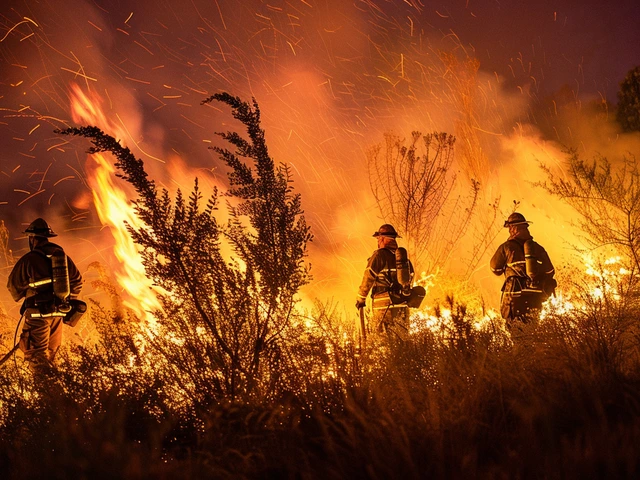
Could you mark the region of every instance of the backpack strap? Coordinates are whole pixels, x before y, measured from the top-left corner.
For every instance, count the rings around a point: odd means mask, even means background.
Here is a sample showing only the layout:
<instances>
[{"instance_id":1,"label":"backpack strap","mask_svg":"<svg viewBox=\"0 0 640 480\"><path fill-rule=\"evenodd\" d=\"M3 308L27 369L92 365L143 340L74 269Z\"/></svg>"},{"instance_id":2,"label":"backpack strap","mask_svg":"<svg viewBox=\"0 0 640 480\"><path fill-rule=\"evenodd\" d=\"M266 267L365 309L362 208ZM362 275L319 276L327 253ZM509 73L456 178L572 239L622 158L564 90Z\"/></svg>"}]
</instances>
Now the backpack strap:
<instances>
[{"instance_id":1,"label":"backpack strap","mask_svg":"<svg viewBox=\"0 0 640 480\"><path fill-rule=\"evenodd\" d=\"M29 287L35 289L39 287L53 282L53 272L51 260L50 256L46 255L46 253L38 248L34 248L31 252L36 253L43 257L47 259L49 265L50 273L49 277L46 277L39 280L35 280L34 282L29 283Z\"/></svg>"}]
</instances>

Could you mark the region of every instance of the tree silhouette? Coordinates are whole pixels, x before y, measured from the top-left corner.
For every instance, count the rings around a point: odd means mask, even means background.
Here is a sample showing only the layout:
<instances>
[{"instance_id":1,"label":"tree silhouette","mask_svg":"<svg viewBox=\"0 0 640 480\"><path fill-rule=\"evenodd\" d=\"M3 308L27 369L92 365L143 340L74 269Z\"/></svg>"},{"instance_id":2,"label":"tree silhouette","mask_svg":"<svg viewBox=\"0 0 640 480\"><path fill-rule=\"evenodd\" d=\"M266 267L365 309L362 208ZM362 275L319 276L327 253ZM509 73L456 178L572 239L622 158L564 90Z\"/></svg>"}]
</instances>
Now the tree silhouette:
<instances>
[{"instance_id":1,"label":"tree silhouette","mask_svg":"<svg viewBox=\"0 0 640 480\"><path fill-rule=\"evenodd\" d=\"M276 362L263 362L262 359L278 357L282 348L282 334L293 323L296 292L309 280L308 266L304 262L307 242L311 240L310 229L304 220L300 195L294 193L289 169L284 165L276 166L269 155L260 121L260 112L255 99L252 105L226 93L211 96L202 102L218 101L231 106L233 116L243 124L248 135L246 140L235 132L217 133L235 147L235 152L219 148L214 149L229 168L228 176L231 187L226 195L240 201L236 206L228 206L230 217L227 225L220 225L216 219L218 192L214 190L205 203L197 179L190 195L186 199L179 189L173 201L165 188L160 193L145 171L143 162L112 137L93 126L67 129L59 133L89 138L93 144L88 153L109 152L116 156L119 176L134 186L138 197L134 202L136 213L144 224L141 228L127 227L134 241L143 248L141 253L147 274L163 292L159 297L163 308L155 313L160 329L148 338L149 344L160 353L165 362L155 368L164 368L181 390L175 394L197 404L204 404L220 397L240 398L251 395L262 386L266 388L278 375ZM225 258L223 244L232 246L235 257Z\"/></svg>"},{"instance_id":2,"label":"tree silhouette","mask_svg":"<svg viewBox=\"0 0 640 480\"><path fill-rule=\"evenodd\" d=\"M444 264L466 232L472 216L476 208L480 186L478 182L472 179L468 196L452 195L456 182L456 176L452 171L455 137L443 132L423 135L419 132L413 132L408 147L404 140L393 134L385 134L385 144L373 147L367 155L370 186L383 220L393 224L405 238L408 251L413 264L428 274Z\"/></svg>"},{"instance_id":3,"label":"tree silhouette","mask_svg":"<svg viewBox=\"0 0 640 480\"><path fill-rule=\"evenodd\" d=\"M640 167L635 157L625 158L613 165L606 157L598 156L591 161L586 161L580 158L576 150L569 150L567 175L557 176L546 166L541 166L547 175L547 181L537 184L570 205L577 214L577 222L591 247L595 248L608 247L613 248L617 255L623 256L623 264L632 273L628 276L630 288L635 288L637 284L637 274L640 270Z\"/></svg>"},{"instance_id":4,"label":"tree silhouette","mask_svg":"<svg viewBox=\"0 0 640 480\"><path fill-rule=\"evenodd\" d=\"M633 131L640 131L640 65L629 71L620 85L620 89L617 94L618 98L618 102L616 114L617 119L624 131L630 132Z\"/></svg>"}]
</instances>

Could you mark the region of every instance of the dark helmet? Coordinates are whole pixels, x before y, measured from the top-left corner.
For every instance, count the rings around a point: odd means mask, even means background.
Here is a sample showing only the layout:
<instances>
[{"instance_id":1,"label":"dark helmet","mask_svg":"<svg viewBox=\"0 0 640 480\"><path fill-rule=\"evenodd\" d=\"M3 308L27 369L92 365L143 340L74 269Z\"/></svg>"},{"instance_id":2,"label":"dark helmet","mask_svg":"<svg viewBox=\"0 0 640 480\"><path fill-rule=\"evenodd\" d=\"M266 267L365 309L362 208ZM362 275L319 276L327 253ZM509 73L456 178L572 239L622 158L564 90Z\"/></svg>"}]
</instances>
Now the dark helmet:
<instances>
[{"instance_id":1,"label":"dark helmet","mask_svg":"<svg viewBox=\"0 0 640 480\"><path fill-rule=\"evenodd\" d=\"M515 225L520 225L524 224L528 225L533 223L534 222L527 221L523 215L519 213L515 212L513 212L504 223L504 228Z\"/></svg>"},{"instance_id":2,"label":"dark helmet","mask_svg":"<svg viewBox=\"0 0 640 480\"><path fill-rule=\"evenodd\" d=\"M23 233L24 233L30 236L53 237L57 236L45 220L41 218L38 218L32 222Z\"/></svg>"},{"instance_id":3,"label":"dark helmet","mask_svg":"<svg viewBox=\"0 0 640 480\"><path fill-rule=\"evenodd\" d=\"M383 236L387 237L396 238L403 238L398 235L398 234L393 226L389 224L383 224L373 235L373 237Z\"/></svg>"}]
</instances>

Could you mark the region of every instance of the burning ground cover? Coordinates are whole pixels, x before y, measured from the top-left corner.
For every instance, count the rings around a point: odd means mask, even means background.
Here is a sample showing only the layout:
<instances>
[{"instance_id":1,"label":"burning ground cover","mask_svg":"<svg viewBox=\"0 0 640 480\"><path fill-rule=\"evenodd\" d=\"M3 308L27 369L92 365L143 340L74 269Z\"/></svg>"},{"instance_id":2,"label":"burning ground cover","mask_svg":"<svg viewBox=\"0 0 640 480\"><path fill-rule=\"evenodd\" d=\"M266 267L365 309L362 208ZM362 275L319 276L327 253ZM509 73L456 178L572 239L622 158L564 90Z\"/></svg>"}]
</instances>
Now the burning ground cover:
<instances>
[{"instance_id":1,"label":"burning ground cover","mask_svg":"<svg viewBox=\"0 0 640 480\"><path fill-rule=\"evenodd\" d=\"M154 354L141 352L132 340L136 328L112 328L119 324L108 311L92 310L92 319L103 338L98 347L65 350L56 382L38 388L11 362L2 372L3 428L1 437L4 465L25 476L54 468L62 476L77 474L129 477L168 475L172 476L253 477L298 475L310 478L369 477L372 469L379 475L394 476L400 472L408 478L467 476L553 475L560 471L571 477L585 477L597 470L611 477L633 478L638 468L634 446L638 440L637 409L638 362L637 311L628 306L612 311L596 300L577 314L552 314L523 342L514 346L505 331L479 331L467 325L477 319L470 314L456 320L445 341L439 330L420 329L400 352L372 343L360 351L344 339L351 337L330 307L318 305L310 326L301 330L278 365L280 380L271 384L271 390L236 403L216 397L212 387L196 383L197 369L211 371L206 359L199 354L195 363L184 360L190 352L181 352L181 368L173 368ZM33 463L32 451L50 452ZM152 368L142 360L150 354L154 359Z\"/></svg>"}]
</instances>

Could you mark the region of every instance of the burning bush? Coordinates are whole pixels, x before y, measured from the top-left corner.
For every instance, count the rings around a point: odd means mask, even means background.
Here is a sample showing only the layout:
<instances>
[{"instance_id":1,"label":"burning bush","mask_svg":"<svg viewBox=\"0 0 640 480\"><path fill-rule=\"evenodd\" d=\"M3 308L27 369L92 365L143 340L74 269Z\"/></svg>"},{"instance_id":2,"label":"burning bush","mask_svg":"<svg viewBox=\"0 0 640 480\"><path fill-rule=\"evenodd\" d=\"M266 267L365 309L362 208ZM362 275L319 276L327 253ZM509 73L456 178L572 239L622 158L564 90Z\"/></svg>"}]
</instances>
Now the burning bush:
<instances>
[{"instance_id":1,"label":"burning bush","mask_svg":"<svg viewBox=\"0 0 640 480\"><path fill-rule=\"evenodd\" d=\"M547 166L541 166L547 175L547 181L539 185L571 206L577 215L577 223L584 235L589 247L595 250L612 249L610 256L621 256L622 266L629 271L627 290L637 290L640 269L640 167L636 158L632 156L613 162L604 157L599 156L590 161L583 160L575 150L569 150L566 176L557 175Z\"/></svg>"},{"instance_id":2,"label":"burning bush","mask_svg":"<svg viewBox=\"0 0 640 480\"><path fill-rule=\"evenodd\" d=\"M178 381L182 395L198 405L225 397L244 398L269 390L270 382L279 375L272 359L280 354L283 336L294 321L295 294L308 278L308 269L303 260L311 235L303 217L300 196L292 191L289 169L283 165L277 167L269 155L260 124L260 112L256 102L251 105L227 94L217 94L202 102L219 101L231 105L233 116L246 126L248 141L234 132L219 134L236 148L235 152L219 148L215 149L229 168L230 196L239 202L236 206L228 206L231 219L227 225L220 225L215 216L218 205L218 194L214 190L204 206L197 180L188 199L179 190L173 202L166 190L158 192L153 180L149 180L142 161L134 157L130 150L96 127L71 128L60 133L87 137L92 140L91 153L110 152L116 157L122 178L134 186L139 197L135 202L136 213L142 222L142 227L128 226L131 236L142 249L141 253L148 277L164 292L160 295L161 308L154 312L158 322L157 328L146 335L147 345L160 355L166 367ZM235 257L225 258L222 245L225 241L232 246Z\"/></svg>"}]
</instances>

